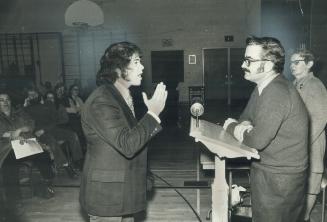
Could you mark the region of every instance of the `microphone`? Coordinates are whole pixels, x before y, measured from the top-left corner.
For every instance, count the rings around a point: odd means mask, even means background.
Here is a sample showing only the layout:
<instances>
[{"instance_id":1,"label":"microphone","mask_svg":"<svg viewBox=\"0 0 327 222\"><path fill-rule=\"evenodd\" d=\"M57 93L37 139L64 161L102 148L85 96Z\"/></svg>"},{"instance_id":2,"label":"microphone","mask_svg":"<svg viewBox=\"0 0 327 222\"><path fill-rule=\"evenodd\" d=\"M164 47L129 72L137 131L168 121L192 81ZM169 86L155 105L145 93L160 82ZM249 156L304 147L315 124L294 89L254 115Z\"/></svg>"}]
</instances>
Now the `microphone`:
<instances>
[{"instance_id":1,"label":"microphone","mask_svg":"<svg viewBox=\"0 0 327 222\"><path fill-rule=\"evenodd\" d=\"M196 117L196 127L200 126L199 125L199 116L203 115L204 111L204 107L201 102L197 101L195 101L190 108L190 111L192 115Z\"/></svg>"}]
</instances>

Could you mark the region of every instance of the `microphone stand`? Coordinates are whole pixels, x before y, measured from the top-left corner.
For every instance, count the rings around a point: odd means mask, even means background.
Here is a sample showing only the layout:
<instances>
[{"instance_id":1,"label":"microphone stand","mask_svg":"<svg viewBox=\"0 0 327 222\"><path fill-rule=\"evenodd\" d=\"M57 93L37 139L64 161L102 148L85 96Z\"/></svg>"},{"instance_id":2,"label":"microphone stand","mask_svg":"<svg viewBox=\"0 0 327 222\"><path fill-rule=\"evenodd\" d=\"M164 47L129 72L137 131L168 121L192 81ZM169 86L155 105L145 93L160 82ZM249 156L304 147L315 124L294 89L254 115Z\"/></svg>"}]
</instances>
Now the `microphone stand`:
<instances>
[{"instance_id":1,"label":"microphone stand","mask_svg":"<svg viewBox=\"0 0 327 222\"><path fill-rule=\"evenodd\" d=\"M192 115L196 117L196 127L199 127L199 116L201 116L204 112L204 108L202 104L198 102L196 102L191 106L190 110Z\"/></svg>"}]
</instances>

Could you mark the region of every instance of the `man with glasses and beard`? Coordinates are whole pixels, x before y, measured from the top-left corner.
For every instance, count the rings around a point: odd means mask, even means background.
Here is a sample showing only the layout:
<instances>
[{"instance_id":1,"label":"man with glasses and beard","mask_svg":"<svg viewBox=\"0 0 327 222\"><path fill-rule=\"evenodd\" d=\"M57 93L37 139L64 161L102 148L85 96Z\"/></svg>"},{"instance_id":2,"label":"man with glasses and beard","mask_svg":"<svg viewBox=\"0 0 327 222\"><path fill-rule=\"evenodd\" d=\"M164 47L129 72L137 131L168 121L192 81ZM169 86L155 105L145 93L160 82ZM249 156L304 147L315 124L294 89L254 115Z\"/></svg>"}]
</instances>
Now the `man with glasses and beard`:
<instances>
[{"instance_id":1,"label":"man with glasses and beard","mask_svg":"<svg viewBox=\"0 0 327 222\"><path fill-rule=\"evenodd\" d=\"M293 85L289 81L284 78L282 73L285 61L285 52L279 40L271 37L250 37L246 40L247 48L246 46L245 57L242 66L245 74L244 78L257 84L250 98L246 107L238 120L229 118L225 121L224 128L238 140L248 146L257 149L260 156L260 160L251 162L251 187L252 209L252 221L257 222L298 222L302 217L305 200L308 160L308 115L304 104L300 96Z\"/></svg>"}]
</instances>

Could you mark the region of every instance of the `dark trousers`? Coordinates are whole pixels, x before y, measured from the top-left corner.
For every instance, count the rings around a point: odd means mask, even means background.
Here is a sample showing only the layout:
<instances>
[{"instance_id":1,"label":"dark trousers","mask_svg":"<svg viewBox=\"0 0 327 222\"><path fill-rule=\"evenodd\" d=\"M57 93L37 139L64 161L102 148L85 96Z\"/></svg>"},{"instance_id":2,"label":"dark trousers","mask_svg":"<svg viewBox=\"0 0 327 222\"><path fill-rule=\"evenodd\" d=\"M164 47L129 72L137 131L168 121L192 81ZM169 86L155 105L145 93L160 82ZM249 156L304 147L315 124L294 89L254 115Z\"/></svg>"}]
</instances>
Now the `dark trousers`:
<instances>
[{"instance_id":1,"label":"dark trousers","mask_svg":"<svg viewBox=\"0 0 327 222\"><path fill-rule=\"evenodd\" d=\"M63 165L68 163L68 160L64 152L58 144L56 138L52 135L50 133L46 132L39 138L39 141L44 144L48 145L53 156L54 160L55 163L57 167L62 167Z\"/></svg>"},{"instance_id":2,"label":"dark trousers","mask_svg":"<svg viewBox=\"0 0 327 222\"><path fill-rule=\"evenodd\" d=\"M68 142L70 152L71 152L72 157L73 161L77 161L82 159L83 157L83 153L81 145L79 139L77 135L74 131L68 129L58 128L60 127L55 127L51 129L50 129L49 133L56 139L59 140L63 140L67 142Z\"/></svg>"},{"instance_id":3,"label":"dark trousers","mask_svg":"<svg viewBox=\"0 0 327 222\"><path fill-rule=\"evenodd\" d=\"M251 170L251 187L252 209L252 222L298 222L302 216L305 204L305 199L307 175L306 172L290 174L271 173L264 170L252 167Z\"/></svg>"},{"instance_id":4,"label":"dark trousers","mask_svg":"<svg viewBox=\"0 0 327 222\"><path fill-rule=\"evenodd\" d=\"M75 132L77 135L79 139L81 145L84 150L85 153L86 151L86 144L87 144L86 140L82 127L81 123L81 119L80 115L71 113L69 115L69 120L67 125L66 123L66 127L71 130Z\"/></svg>"},{"instance_id":5,"label":"dark trousers","mask_svg":"<svg viewBox=\"0 0 327 222\"><path fill-rule=\"evenodd\" d=\"M2 169L3 182L5 194L7 201L15 201L20 198L19 179L19 163L28 160L33 162L33 163L40 172L43 179L48 180L52 179L54 177L54 173L51 166L51 160L49 154L45 152L20 159L17 160L13 151L11 151L3 162Z\"/></svg>"}]
</instances>

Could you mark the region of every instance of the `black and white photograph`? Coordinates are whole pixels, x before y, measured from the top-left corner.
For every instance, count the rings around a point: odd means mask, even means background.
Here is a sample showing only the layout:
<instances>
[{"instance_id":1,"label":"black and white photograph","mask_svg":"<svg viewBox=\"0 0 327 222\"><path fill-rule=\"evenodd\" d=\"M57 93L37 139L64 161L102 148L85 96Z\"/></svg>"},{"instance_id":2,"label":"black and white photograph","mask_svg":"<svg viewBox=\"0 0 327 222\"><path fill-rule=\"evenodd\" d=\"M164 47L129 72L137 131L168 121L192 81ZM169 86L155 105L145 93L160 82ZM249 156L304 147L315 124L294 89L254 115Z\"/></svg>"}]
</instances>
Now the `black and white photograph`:
<instances>
[{"instance_id":1,"label":"black and white photograph","mask_svg":"<svg viewBox=\"0 0 327 222\"><path fill-rule=\"evenodd\" d=\"M0 222L325 222L326 214L327 160L325 156L327 128L327 1L323 0L0 0Z\"/></svg>"}]
</instances>

